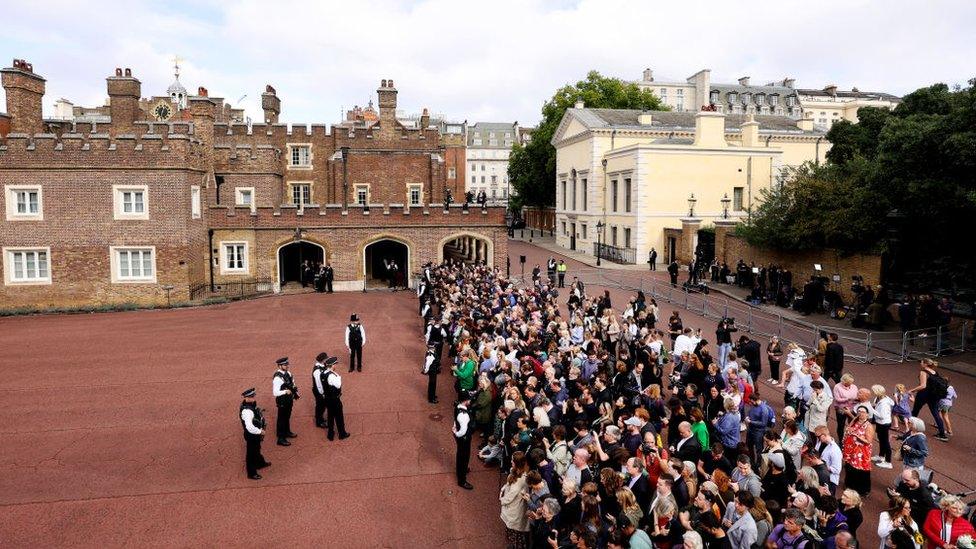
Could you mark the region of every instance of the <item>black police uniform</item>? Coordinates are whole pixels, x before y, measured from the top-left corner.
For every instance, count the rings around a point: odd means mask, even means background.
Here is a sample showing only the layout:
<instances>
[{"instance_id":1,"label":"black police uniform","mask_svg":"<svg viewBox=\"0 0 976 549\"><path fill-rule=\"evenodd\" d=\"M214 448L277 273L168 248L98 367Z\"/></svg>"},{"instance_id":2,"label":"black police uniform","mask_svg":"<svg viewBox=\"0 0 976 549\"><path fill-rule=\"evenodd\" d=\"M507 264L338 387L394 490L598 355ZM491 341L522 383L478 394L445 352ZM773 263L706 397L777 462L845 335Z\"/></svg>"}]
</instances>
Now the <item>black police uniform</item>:
<instances>
[{"instance_id":1,"label":"black police uniform","mask_svg":"<svg viewBox=\"0 0 976 549\"><path fill-rule=\"evenodd\" d=\"M363 335L362 326L357 324L350 324L347 326L348 336L348 344L350 352L350 360L349 371L351 372L355 369L361 372L362 368L362 357Z\"/></svg>"},{"instance_id":2,"label":"black police uniform","mask_svg":"<svg viewBox=\"0 0 976 549\"><path fill-rule=\"evenodd\" d=\"M239 411L239 417L242 426L244 439L246 444L246 453L245 466L248 477L254 479L259 479L258 469L268 466L270 463L266 461L261 452L261 443L264 436L260 434L254 434L249 432L243 416L246 409L253 411L253 425L259 429L264 429L266 425L266 421L260 408L258 408L256 402L252 402L242 401Z\"/></svg>"},{"instance_id":3,"label":"black police uniform","mask_svg":"<svg viewBox=\"0 0 976 549\"><path fill-rule=\"evenodd\" d=\"M292 393L280 395L275 397L277 408L276 428L277 444L284 446L290 445L287 439L297 436L290 430L290 419L295 398L299 398L297 388L294 383L293 374L280 370L275 372L273 377L282 379L281 389L287 389Z\"/></svg>"},{"instance_id":4,"label":"black police uniform","mask_svg":"<svg viewBox=\"0 0 976 549\"><path fill-rule=\"evenodd\" d=\"M438 401L436 394L437 379L440 369L440 364L438 360L436 349L430 346L426 352L424 365L422 371L428 378L427 398L429 403L437 403Z\"/></svg>"},{"instance_id":5,"label":"black police uniform","mask_svg":"<svg viewBox=\"0 0 976 549\"><path fill-rule=\"evenodd\" d=\"M324 398L327 411L327 437L330 441L334 439L335 429L338 428L340 440L346 438L350 435L345 429L343 409L341 398L341 387L336 387L328 383L333 376L339 377L333 370L327 369L324 374L323 378Z\"/></svg>"},{"instance_id":6,"label":"black police uniform","mask_svg":"<svg viewBox=\"0 0 976 549\"><path fill-rule=\"evenodd\" d=\"M314 417L315 427L324 428L325 426L324 414L326 407L324 392L325 382L323 378L325 373L325 366L320 362L316 361L312 371L312 379L313 395L315 400Z\"/></svg>"},{"instance_id":7,"label":"black police uniform","mask_svg":"<svg viewBox=\"0 0 976 549\"><path fill-rule=\"evenodd\" d=\"M454 435L457 447L456 458L456 476L458 485L464 488L471 489L472 487L467 481L467 475L469 462L470 458L472 434L474 426L473 421L467 408L463 403L455 407L454 420ZM462 430L460 419L464 417L468 418Z\"/></svg>"}]
</instances>

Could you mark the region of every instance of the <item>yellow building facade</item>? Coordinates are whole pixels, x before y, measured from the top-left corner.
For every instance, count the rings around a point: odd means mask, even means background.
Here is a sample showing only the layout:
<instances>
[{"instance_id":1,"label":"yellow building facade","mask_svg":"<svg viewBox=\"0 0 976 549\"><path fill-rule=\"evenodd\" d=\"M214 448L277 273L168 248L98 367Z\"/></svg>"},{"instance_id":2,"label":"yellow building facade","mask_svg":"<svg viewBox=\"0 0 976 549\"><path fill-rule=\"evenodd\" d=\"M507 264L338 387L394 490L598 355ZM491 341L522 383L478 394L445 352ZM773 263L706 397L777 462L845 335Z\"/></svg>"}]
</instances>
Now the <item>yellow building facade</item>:
<instances>
[{"instance_id":1,"label":"yellow building facade","mask_svg":"<svg viewBox=\"0 0 976 549\"><path fill-rule=\"evenodd\" d=\"M673 235L684 227L686 235L700 227L744 219L757 204L763 189L778 184L785 169L809 161L823 161L828 145L821 132L813 130L812 120L796 120L783 116L726 115L718 112L682 112L588 109L578 105L565 114L551 142L556 147L556 241L559 246L594 256L598 241L605 245L604 256L623 263L645 263L652 247L658 252L658 262L689 256L696 244L694 240L681 241ZM604 228L598 235L598 223Z\"/></svg>"}]
</instances>

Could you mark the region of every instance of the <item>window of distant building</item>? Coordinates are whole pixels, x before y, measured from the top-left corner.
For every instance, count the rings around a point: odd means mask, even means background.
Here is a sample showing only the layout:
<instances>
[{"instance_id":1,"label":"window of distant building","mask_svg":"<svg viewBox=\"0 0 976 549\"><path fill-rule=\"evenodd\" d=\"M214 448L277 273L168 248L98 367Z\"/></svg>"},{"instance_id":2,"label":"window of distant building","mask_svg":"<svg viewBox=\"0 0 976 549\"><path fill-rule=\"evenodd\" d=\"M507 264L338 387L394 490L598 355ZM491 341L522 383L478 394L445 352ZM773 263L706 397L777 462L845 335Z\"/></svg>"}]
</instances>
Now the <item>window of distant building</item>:
<instances>
[{"instance_id":1,"label":"window of distant building","mask_svg":"<svg viewBox=\"0 0 976 549\"><path fill-rule=\"evenodd\" d=\"M256 202L254 196L255 191L254 187L237 187L235 190L235 204L238 206L247 206L254 212L256 208Z\"/></svg>"},{"instance_id":2,"label":"window of distant building","mask_svg":"<svg viewBox=\"0 0 976 549\"><path fill-rule=\"evenodd\" d=\"M49 260L50 254L50 247L36 248L27 248L9 247L3 249L4 281L6 285L20 285L51 284L51 277Z\"/></svg>"},{"instance_id":3,"label":"window of distant building","mask_svg":"<svg viewBox=\"0 0 976 549\"><path fill-rule=\"evenodd\" d=\"M618 181L615 179L611 181L611 212L617 212L618 196Z\"/></svg>"},{"instance_id":4,"label":"window of distant building","mask_svg":"<svg viewBox=\"0 0 976 549\"><path fill-rule=\"evenodd\" d=\"M291 196L292 204L299 207L303 207L311 203L311 183L293 183L291 186Z\"/></svg>"},{"instance_id":5,"label":"window of distant building","mask_svg":"<svg viewBox=\"0 0 976 549\"><path fill-rule=\"evenodd\" d=\"M114 215L115 219L137 219L142 220L149 219L148 200L148 186L144 185L137 185L133 186L123 185L113 185L114 205Z\"/></svg>"},{"instance_id":6,"label":"window of distant building","mask_svg":"<svg viewBox=\"0 0 976 549\"><path fill-rule=\"evenodd\" d=\"M248 242L221 242L221 274L245 274L249 272L248 248Z\"/></svg>"},{"instance_id":7,"label":"window of distant building","mask_svg":"<svg viewBox=\"0 0 976 549\"><path fill-rule=\"evenodd\" d=\"M631 229L629 228L624 228L624 248L630 248L631 246Z\"/></svg>"},{"instance_id":8,"label":"window of distant building","mask_svg":"<svg viewBox=\"0 0 976 549\"><path fill-rule=\"evenodd\" d=\"M769 97L769 101L770 105L774 107L778 105L779 103L779 95L777 94L771 94Z\"/></svg>"},{"instance_id":9,"label":"window of distant building","mask_svg":"<svg viewBox=\"0 0 976 549\"><path fill-rule=\"evenodd\" d=\"M369 200L369 185L355 185L355 200L357 205L363 206L367 205Z\"/></svg>"},{"instance_id":10,"label":"window of distant building","mask_svg":"<svg viewBox=\"0 0 976 549\"><path fill-rule=\"evenodd\" d=\"M449 167L447 170L447 178L450 179L456 179L456 168L454 167Z\"/></svg>"},{"instance_id":11,"label":"window of distant building","mask_svg":"<svg viewBox=\"0 0 976 549\"><path fill-rule=\"evenodd\" d=\"M112 275L112 283L156 283L155 247L118 246L110 248Z\"/></svg>"},{"instance_id":12,"label":"window of distant building","mask_svg":"<svg viewBox=\"0 0 976 549\"><path fill-rule=\"evenodd\" d=\"M561 199L562 197L561 203L564 210L567 209L567 183L564 179L561 183Z\"/></svg>"},{"instance_id":13,"label":"window of distant building","mask_svg":"<svg viewBox=\"0 0 976 549\"><path fill-rule=\"evenodd\" d=\"M630 178L624 178L624 192L625 212L630 214L632 207L631 197L632 191L632 183Z\"/></svg>"},{"instance_id":14,"label":"window of distant building","mask_svg":"<svg viewBox=\"0 0 976 549\"><path fill-rule=\"evenodd\" d=\"M9 221L26 220L43 220L43 204L42 187L39 185L21 186L5 186L6 219Z\"/></svg>"},{"instance_id":15,"label":"window of distant building","mask_svg":"<svg viewBox=\"0 0 976 549\"><path fill-rule=\"evenodd\" d=\"M709 99L711 104L718 104L720 100L720 92L717 90L712 90L710 93L710 99Z\"/></svg>"},{"instance_id":16,"label":"window of distant building","mask_svg":"<svg viewBox=\"0 0 976 549\"><path fill-rule=\"evenodd\" d=\"M743 211L744 189L744 187L733 187L733 211Z\"/></svg>"},{"instance_id":17,"label":"window of distant building","mask_svg":"<svg viewBox=\"0 0 976 549\"><path fill-rule=\"evenodd\" d=\"M201 216L201 186L191 186L191 217L194 219L199 219Z\"/></svg>"},{"instance_id":18,"label":"window of distant building","mask_svg":"<svg viewBox=\"0 0 976 549\"><path fill-rule=\"evenodd\" d=\"M588 208L588 188L587 179L583 177L582 182L582 210L585 212Z\"/></svg>"},{"instance_id":19,"label":"window of distant building","mask_svg":"<svg viewBox=\"0 0 976 549\"><path fill-rule=\"evenodd\" d=\"M588 233L587 228L587 224L583 223L585 224L581 224L581 236L584 240L588 238L587 233Z\"/></svg>"},{"instance_id":20,"label":"window of distant building","mask_svg":"<svg viewBox=\"0 0 976 549\"><path fill-rule=\"evenodd\" d=\"M289 144L288 146L290 150L290 160L289 167L294 168L312 168L311 144Z\"/></svg>"},{"instance_id":21,"label":"window of distant building","mask_svg":"<svg viewBox=\"0 0 976 549\"><path fill-rule=\"evenodd\" d=\"M422 186L419 184L409 184L408 187L408 202L410 206L420 206L422 199Z\"/></svg>"},{"instance_id":22,"label":"window of distant building","mask_svg":"<svg viewBox=\"0 0 976 549\"><path fill-rule=\"evenodd\" d=\"M618 227L616 226L612 226L611 229L611 240L612 246L616 247L618 244Z\"/></svg>"}]
</instances>

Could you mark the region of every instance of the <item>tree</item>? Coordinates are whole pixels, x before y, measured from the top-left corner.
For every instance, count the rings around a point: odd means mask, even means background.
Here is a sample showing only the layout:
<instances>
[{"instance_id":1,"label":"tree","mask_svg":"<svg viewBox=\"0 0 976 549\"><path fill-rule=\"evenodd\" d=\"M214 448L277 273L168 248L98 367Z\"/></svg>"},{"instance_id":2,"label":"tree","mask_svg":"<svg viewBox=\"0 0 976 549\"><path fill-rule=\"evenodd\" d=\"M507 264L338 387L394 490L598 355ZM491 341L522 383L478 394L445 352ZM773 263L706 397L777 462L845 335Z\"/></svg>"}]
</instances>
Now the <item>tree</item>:
<instances>
[{"instance_id":1,"label":"tree","mask_svg":"<svg viewBox=\"0 0 976 549\"><path fill-rule=\"evenodd\" d=\"M531 141L524 147L519 144L514 145L509 161L509 180L517 193L520 205L541 207L554 205L555 201L555 171L556 151L550 142L566 110L574 106L577 101L583 101L587 108L638 109L645 110L667 110L650 90L641 90L636 83L605 77L596 71L590 71L585 80L560 88L542 108L542 120L532 135Z\"/></svg>"},{"instance_id":2,"label":"tree","mask_svg":"<svg viewBox=\"0 0 976 549\"><path fill-rule=\"evenodd\" d=\"M826 135L832 146L824 166L806 166L790 173L782 187L765 193L763 203L740 231L750 243L785 250L830 247L849 252L868 251L895 252L900 258L887 274L912 289L937 288L952 289L976 286L976 243L971 234L976 213L976 103L976 80L970 80L968 87L951 90L944 84L938 84L909 93L893 112L868 107L858 110L859 123L837 122Z\"/></svg>"}]
</instances>

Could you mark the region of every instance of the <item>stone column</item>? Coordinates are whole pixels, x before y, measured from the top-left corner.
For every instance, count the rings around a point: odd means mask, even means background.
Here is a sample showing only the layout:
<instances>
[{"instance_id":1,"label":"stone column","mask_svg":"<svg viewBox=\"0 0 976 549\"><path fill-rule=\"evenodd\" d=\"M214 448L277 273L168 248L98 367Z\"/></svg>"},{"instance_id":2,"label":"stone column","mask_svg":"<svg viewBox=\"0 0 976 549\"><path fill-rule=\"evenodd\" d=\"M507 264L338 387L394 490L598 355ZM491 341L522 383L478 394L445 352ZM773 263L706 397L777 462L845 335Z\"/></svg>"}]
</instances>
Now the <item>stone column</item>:
<instances>
[{"instance_id":1,"label":"stone column","mask_svg":"<svg viewBox=\"0 0 976 549\"><path fill-rule=\"evenodd\" d=\"M695 248L697 244L697 232L701 224L701 218L681 218L682 227L682 231L680 240L676 254L679 261L682 265L687 265L695 256Z\"/></svg>"},{"instance_id":2,"label":"stone column","mask_svg":"<svg viewBox=\"0 0 976 549\"><path fill-rule=\"evenodd\" d=\"M721 262L728 262L726 255L726 237L734 232L735 226L739 223L735 220L729 219L721 219L715 221L715 258Z\"/></svg>"}]
</instances>

